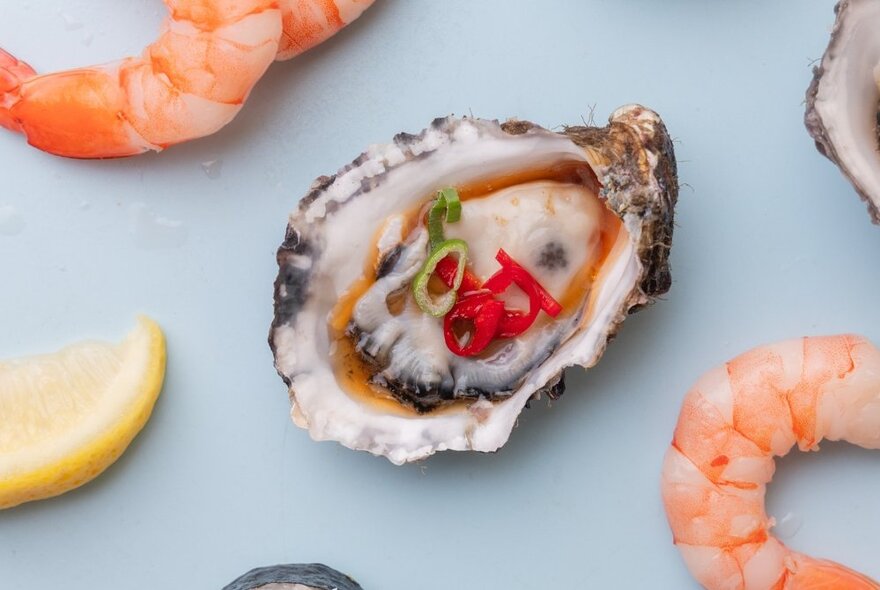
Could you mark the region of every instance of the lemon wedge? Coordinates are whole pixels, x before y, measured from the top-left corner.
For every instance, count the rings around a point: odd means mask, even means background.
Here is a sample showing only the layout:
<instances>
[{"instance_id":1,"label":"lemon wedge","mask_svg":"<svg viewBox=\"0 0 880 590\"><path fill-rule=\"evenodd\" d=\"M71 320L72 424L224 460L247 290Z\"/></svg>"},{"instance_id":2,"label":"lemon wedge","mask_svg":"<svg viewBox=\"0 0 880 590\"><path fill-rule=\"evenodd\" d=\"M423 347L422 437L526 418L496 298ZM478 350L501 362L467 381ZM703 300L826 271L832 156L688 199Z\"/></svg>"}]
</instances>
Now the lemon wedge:
<instances>
[{"instance_id":1,"label":"lemon wedge","mask_svg":"<svg viewBox=\"0 0 880 590\"><path fill-rule=\"evenodd\" d=\"M137 325L120 345L98 342L80 342L53 354L0 362L0 510L26 502L55 496L85 484L109 467L124 451L149 418L163 383L166 359L165 342L159 326L150 318L140 317Z\"/></svg>"}]
</instances>

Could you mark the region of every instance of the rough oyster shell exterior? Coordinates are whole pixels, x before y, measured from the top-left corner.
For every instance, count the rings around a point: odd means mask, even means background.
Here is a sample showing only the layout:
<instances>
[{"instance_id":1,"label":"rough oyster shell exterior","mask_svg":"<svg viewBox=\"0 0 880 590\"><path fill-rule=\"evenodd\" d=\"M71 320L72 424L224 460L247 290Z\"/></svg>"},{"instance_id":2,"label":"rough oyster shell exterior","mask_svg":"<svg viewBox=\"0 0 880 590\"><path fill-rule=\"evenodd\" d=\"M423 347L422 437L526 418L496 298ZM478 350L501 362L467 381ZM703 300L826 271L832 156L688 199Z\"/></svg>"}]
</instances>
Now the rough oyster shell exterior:
<instances>
[{"instance_id":1,"label":"rough oyster shell exterior","mask_svg":"<svg viewBox=\"0 0 880 590\"><path fill-rule=\"evenodd\" d=\"M271 584L294 590L305 588L309 590L362 590L361 586L349 577L323 564L287 564L253 569L235 580L223 588L223 590L258 590Z\"/></svg>"}]
</instances>

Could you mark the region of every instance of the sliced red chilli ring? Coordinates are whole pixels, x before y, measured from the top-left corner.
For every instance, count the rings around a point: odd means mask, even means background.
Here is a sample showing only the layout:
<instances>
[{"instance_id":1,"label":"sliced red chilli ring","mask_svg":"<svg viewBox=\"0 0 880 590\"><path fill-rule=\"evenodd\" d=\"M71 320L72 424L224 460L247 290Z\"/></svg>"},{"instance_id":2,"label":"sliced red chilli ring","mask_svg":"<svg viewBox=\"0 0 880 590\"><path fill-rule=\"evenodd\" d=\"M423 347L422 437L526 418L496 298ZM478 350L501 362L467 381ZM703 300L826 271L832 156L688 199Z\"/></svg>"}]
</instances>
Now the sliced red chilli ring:
<instances>
[{"instance_id":1,"label":"sliced red chilli ring","mask_svg":"<svg viewBox=\"0 0 880 590\"><path fill-rule=\"evenodd\" d=\"M513 284L517 284L529 299L529 308L527 312L514 309L505 309L505 314L500 324L498 338L511 338L519 335L528 330L535 321L542 308L541 298L535 283L528 280L528 275L517 269L503 268L485 282L484 287L496 294L504 293Z\"/></svg>"},{"instance_id":2,"label":"sliced red chilli ring","mask_svg":"<svg viewBox=\"0 0 880 590\"><path fill-rule=\"evenodd\" d=\"M511 270L510 279L514 282L522 289L527 292L533 288L536 289L541 301L541 308L552 317L557 317L562 310L561 304L523 267L509 256L503 249L499 249L495 259L501 264L503 269ZM508 283L504 288L510 285Z\"/></svg>"},{"instance_id":3,"label":"sliced red chilli ring","mask_svg":"<svg viewBox=\"0 0 880 590\"><path fill-rule=\"evenodd\" d=\"M449 288L453 287L459 262L452 256L448 256L437 264L436 273ZM466 269L459 289L460 293L466 293L482 289L481 280L471 272Z\"/></svg>"},{"instance_id":4,"label":"sliced red chilli ring","mask_svg":"<svg viewBox=\"0 0 880 590\"><path fill-rule=\"evenodd\" d=\"M495 299L492 292L486 291L477 291L461 298L444 318L444 334L447 346L456 355L465 357L474 356L486 349L496 337L500 323L505 311L503 302ZM455 331L457 322L465 322L470 324L469 336L466 342L461 343Z\"/></svg>"}]
</instances>

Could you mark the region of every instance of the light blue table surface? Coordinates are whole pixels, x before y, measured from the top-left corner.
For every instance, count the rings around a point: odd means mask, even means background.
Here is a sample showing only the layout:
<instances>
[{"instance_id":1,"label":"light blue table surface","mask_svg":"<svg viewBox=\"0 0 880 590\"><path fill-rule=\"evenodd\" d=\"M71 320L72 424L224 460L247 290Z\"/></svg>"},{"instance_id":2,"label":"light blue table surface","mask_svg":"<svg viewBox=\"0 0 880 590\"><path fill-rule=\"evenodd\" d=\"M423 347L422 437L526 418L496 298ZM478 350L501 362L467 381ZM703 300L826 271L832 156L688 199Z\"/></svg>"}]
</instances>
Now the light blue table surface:
<instances>
[{"instance_id":1,"label":"light blue table surface","mask_svg":"<svg viewBox=\"0 0 880 590\"><path fill-rule=\"evenodd\" d=\"M217 589L251 567L282 562L325 562L354 575L367 590L594 588L696 588L672 544L659 495L659 471L684 392L703 371L757 344L804 335L856 331L879 340L880 232L838 170L816 152L802 125L804 91L828 40L834 0L546 0L381 0L355 25L305 57L272 66L237 119L215 136L152 155L117 161L85 162L56 158L26 147L21 137L0 133L0 358L49 351L83 337L119 339L141 311L156 317L167 333L169 358L166 387L150 423L122 459L94 483L61 497L0 513L0 589ZM266 337L271 315L276 253L289 212L315 176L336 171L372 143L386 142L398 131L418 132L435 117L452 113L527 118L548 126L579 122L594 110L600 123L618 105L638 101L660 112L675 139L682 185L672 257L674 284L666 300L630 319L596 370L568 372L569 389L560 401L525 412L508 445L498 455L445 454L406 468L330 443L315 443L289 422L286 389L275 373ZM770 512L786 524L781 532L793 548L836 559L878 578L880 454L829 444L825 453L784 459L768 497ZM164 10L158 0L1 0L0 44L44 71L95 63L137 52L154 37Z\"/></svg>"}]
</instances>

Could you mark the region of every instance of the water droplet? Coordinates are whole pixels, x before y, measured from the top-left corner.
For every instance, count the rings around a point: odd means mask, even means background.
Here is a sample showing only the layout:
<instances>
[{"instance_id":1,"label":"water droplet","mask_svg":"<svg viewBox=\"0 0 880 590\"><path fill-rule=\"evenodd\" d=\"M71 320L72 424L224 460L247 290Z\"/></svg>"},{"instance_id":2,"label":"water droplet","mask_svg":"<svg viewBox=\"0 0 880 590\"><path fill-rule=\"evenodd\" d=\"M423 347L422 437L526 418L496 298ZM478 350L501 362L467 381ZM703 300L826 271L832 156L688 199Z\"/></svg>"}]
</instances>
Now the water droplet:
<instances>
[{"instance_id":1,"label":"water droplet","mask_svg":"<svg viewBox=\"0 0 880 590\"><path fill-rule=\"evenodd\" d=\"M78 209L84 211L88 210L92 207L89 201L83 200L77 206Z\"/></svg>"},{"instance_id":2,"label":"water droplet","mask_svg":"<svg viewBox=\"0 0 880 590\"><path fill-rule=\"evenodd\" d=\"M181 221L172 220L158 215L148 209L145 203L138 202L131 205L129 209L129 217L130 231L134 236L136 244L140 247L148 249L163 249L180 247L187 241L188 231Z\"/></svg>"},{"instance_id":3,"label":"water droplet","mask_svg":"<svg viewBox=\"0 0 880 590\"><path fill-rule=\"evenodd\" d=\"M777 522L773 529L773 531L778 538L782 540L792 539L800 530L804 523L803 517L800 516L791 512L788 512Z\"/></svg>"},{"instance_id":4,"label":"water droplet","mask_svg":"<svg viewBox=\"0 0 880 590\"><path fill-rule=\"evenodd\" d=\"M84 26L83 23L68 13L64 12L61 12L61 16L64 22L65 30L72 31L80 29Z\"/></svg>"},{"instance_id":5,"label":"water droplet","mask_svg":"<svg viewBox=\"0 0 880 590\"><path fill-rule=\"evenodd\" d=\"M94 34L92 33L88 33L83 36L82 40L82 44L87 47L91 45L94 39Z\"/></svg>"},{"instance_id":6,"label":"water droplet","mask_svg":"<svg viewBox=\"0 0 880 590\"><path fill-rule=\"evenodd\" d=\"M215 179L220 178L222 171L222 167L223 161L219 159L202 162L201 165L206 175L211 179Z\"/></svg>"},{"instance_id":7,"label":"water droplet","mask_svg":"<svg viewBox=\"0 0 880 590\"><path fill-rule=\"evenodd\" d=\"M7 236L14 236L20 234L24 229L26 225L24 219L13 206L0 206L0 235Z\"/></svg>"}]
</instances>

